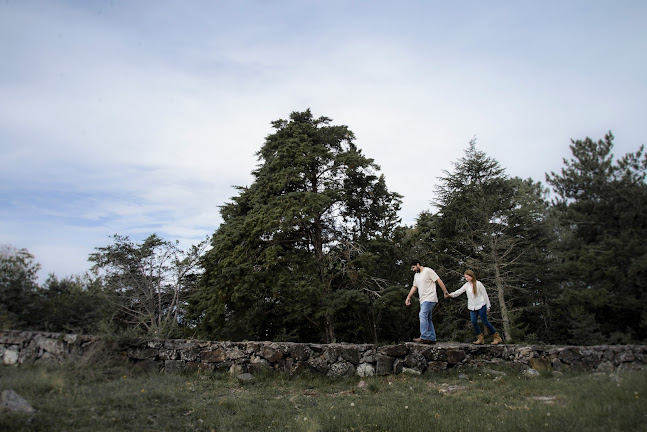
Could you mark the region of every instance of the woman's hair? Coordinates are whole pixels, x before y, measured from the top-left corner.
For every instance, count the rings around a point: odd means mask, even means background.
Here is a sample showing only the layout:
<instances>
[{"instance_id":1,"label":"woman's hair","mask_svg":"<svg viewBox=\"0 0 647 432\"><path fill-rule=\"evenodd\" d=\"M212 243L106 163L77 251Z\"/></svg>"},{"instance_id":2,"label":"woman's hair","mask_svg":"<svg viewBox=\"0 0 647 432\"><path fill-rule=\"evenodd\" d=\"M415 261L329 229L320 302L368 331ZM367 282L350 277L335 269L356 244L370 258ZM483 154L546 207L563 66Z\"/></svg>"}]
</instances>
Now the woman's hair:
<instances>
[{"instance_id":1,"label":"woman's hair","mask_svg":"<svg viewBox=\"0 0 647 432\"><path fill-rule=\"evenodd\" d=\"M473 293L476 297L477 293L477 280L475 275L473 271L468 269L463 274L471 276L472 279L471 284L472 282Z\"/></svg>"}]
</instances>

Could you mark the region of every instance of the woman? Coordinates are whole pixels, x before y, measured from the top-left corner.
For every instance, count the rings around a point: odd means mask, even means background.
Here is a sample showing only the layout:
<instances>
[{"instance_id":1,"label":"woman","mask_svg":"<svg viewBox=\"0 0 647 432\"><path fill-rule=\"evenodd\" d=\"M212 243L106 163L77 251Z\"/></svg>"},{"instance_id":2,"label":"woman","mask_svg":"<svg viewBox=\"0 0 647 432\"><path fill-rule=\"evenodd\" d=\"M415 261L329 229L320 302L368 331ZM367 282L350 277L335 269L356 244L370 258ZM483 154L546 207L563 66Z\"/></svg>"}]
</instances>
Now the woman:
<instances>
[{"instance_id":1,"label":"woman","mask_svg":"<svg viewBox=\"0 0 647 432\"><path fill-rule=\"evenodd\" d=\"M478 317L480 317L481 321L494 337L492 344L493 346L502 342L500 335L496 331L487 318L487 312L491 307L488 295L482 283L476 279L474 272L471 270L466 270L464 276L466 283L458 290L448 294L445 294L445 298L450 297L456 297L465 292L468 299L468 308L470 311L471 322L477 335L477 340L472 343L477 344L484 344L484 335L481 331L478 324Z\"/></svg>"}]
</instances>

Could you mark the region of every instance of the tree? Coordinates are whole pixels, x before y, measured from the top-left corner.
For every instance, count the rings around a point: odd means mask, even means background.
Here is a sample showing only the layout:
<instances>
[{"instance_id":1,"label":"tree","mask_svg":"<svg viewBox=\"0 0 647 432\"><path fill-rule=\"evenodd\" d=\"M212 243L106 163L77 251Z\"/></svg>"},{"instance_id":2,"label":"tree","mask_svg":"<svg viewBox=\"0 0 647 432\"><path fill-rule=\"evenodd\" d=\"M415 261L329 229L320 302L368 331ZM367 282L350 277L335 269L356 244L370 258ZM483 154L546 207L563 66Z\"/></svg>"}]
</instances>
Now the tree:
<instances>
[{"instance_id":1,"label":"tree","mask_svg":"<svg viewBox=\"0 0 647 432\"><path fill-rule=\"evenodd\" d=\"M112 308L98 279L93 279L88 275L67 277L60 279L51 273L45 282L44 286L37 289L37 301L35 307L35 312L38 316L39 329L54 332L67 332L91 334L95 334L99 331L104 320L108 319Z\"/></svg>"},{"instance_id":2,"label":"tree","mask_svg":"<svg viewBox=\"0 0 647 432\"><path fill-rule=\"evenodd\" d=\"M166 241L153 234L139 244L132 242L127 236L113 235L114 244L96 248L98 252L91 254L89 260L95 263L92 270L102 272L105 289L110 293L109 298L121 312L124 323L141 329L151 334L157 334L175 328L177 323L183 320L186 298L197 277L197 263L204 251L206 241L194 246L186 253L177 247L177 243Z\"/></svg>"},{"instance_id":3,"label":"tree","mask_svg":"<svg viewBox=\"0 0 647 432\"><path fill-rule=\"evenodd\" d=\"M645 181L647 173L647 156L642 145L636 152L626 154L616 162L612 153L614 136L609 132L602 140L594 141L588 138L571 142L572 158L565 160L560 175L553 172L545 177L556 195L553 201L553 212L557 221L558 235L554 248L559 258L565 276L561 288L562 319L566 322L568 331L563 337L573 343L627 343L647 340L647 244L644 240L647 234L647 185Z\"/></svg>"},{"instance_id":4,"label":"tree","mask_svg":"<svg viewBox=\"0 0 647 432\"><path fill-rule=\"evenodd\" d=\"M526 333L519 318L522 313L538 314L546 312L545 288L551 276L545 272L550 265L550 255L546 245L550 237L546 217L548 204L545 199L545 192L541 185L529 179L509 178L498 162L476 148L476 141L472 140L464 156L455 163L453 172L445 172L436 190L438 198L435 203L439 210L433 221L437 239L434 244L448 270L462 269L454 275L459 278L467 267L476 272L478 279L495 289L496 296L490 300L500 309L503 332L507 341ZM530 332L537 333L542 329L532 328Z\"/></svg>"},{"instance_id":5,"label":"tree","mask_svg":"<svg viewBox=\"0 0 647 432\"><path fill-rule=\"evenodd\" d=\"M267 137L258 153L259 165L253 172L254 182L248 187L238 187L239 194L221 208L223 222L213 236L212 247L203 260L205 272L201 280L199 292L192 300L192 315L199 323L200 330L205 334L231 338L248 338L310 340L320 337L324 342L336 341L334 320L348 302L357 300L356 293L346 293L346 302L338 301L344 290L352 289L353 278L359 275L356 266L370 252L372 244L390 236L398 223L399 195L388 191L384 177L378 174L379 167L355 146L353 133L345 126L334 126L328 117L314 118L309 109L304 112L292 112L289 120L272 121L275 132ZM373 275L360 275L367 279Z\"/></svg>"},{"instance_id":6,"label":"tree","mask_svg":"<svg viewBox=\"0 0 647 432\"><path fill-rule=\"evenodd\" d=\"M37 287L37 275L41 265L34 261L34 256L25 249L17 249L8 245L0 245L0 328L10 328L19 329L28 328L32 325L34 320L33 308Z\"/></svg>"}]
</instances>

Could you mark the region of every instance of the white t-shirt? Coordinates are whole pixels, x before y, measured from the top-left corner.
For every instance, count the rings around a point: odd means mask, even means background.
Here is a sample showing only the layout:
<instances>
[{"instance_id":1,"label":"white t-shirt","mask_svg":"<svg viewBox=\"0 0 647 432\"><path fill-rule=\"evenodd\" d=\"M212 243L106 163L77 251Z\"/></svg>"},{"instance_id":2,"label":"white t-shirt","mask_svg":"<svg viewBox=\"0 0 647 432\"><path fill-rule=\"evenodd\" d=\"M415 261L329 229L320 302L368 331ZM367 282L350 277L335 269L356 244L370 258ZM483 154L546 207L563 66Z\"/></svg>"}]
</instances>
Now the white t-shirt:
<instances>
[{"instance_id":1,"label":"white t-shirt","mask_svg":"<svg viewBox=\"0 0 647 432\"><path fill-rule=\"evenodd\" d=\"M456 297L465 292L467 296L468 300L468 309L474 311L479 310L485 305L487 305L487 310L491 307L488 295L483 284L479 281L476 282L477 288L477 293L475 296L473 292L473 287L471 282L466 282L461 288L454 292L450 293L450 297Z\"/></svg>"},{"instance_id":2,"label":"white t-shirt","mask_svg":"<svg viewBox=\"0 0 647 432\"><path fill-rule=\"evenodd\" d=\"M432 268L423 267L422 272L414 274L413 286L417 288L420 302L421 304L426 301L429 302L438 302L436 287L436 281L440 278Z\"/></svg>"}]
</instances>

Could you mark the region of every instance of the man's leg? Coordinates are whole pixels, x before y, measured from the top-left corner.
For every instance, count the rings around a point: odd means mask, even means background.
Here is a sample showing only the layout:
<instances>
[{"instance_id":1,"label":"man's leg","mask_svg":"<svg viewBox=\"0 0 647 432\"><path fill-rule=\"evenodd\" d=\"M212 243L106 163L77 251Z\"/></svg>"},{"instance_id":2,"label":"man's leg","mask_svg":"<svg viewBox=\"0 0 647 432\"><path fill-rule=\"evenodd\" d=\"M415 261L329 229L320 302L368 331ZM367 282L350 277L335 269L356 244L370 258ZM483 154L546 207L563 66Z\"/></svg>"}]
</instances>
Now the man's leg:
<instances>
[{"instance_id":1,"label":"man's leg","mask_svg":"<svg viewBox=\"0 0 647 432\"><path fill-rule=\"evenodd\" d=\"M436 341L436 335L432 320L432 311L436 304L436 302L424 302L421 304L420 315L419 313L420 326L421 338L425 340Z\"/></svg>"}]
</instances>

